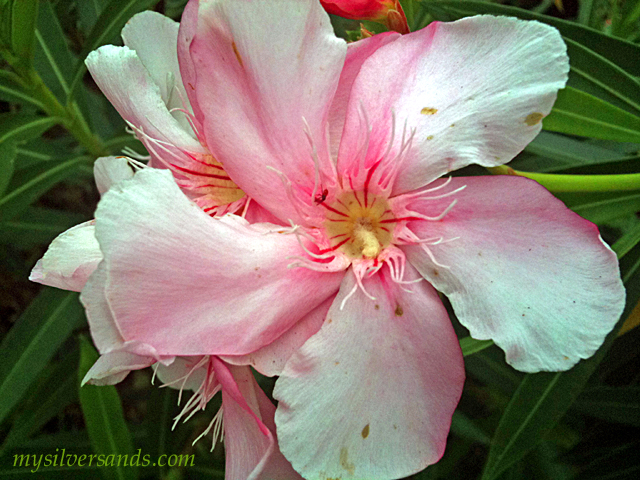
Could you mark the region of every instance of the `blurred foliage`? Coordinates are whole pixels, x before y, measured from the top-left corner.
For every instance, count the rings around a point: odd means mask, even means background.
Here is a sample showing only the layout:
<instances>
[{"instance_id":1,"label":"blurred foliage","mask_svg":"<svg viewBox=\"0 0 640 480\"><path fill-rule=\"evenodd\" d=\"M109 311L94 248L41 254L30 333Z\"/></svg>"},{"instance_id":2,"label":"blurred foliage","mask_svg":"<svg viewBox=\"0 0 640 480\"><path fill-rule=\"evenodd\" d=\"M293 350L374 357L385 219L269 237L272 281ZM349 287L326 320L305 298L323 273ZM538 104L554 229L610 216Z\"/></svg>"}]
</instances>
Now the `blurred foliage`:
<instances>
[{"instance_id":1,"label":"blurred foliage","mask_svg":"<svg viewBox=\"0 0 640 480\"><path fill-rule=\"evenodd\" d=\"M86 338L87 322L75 293L59 291L27 282L28 273L54 237L79 222L90 219L98 199L92 179L92 164L97 156L120 153L125 146L142 151L139 143L125 131L125 124L88 77L83 61L87 53L103 44L118 43L121 28L134 13L151 7L178 20L187 0L0 0L0 162L0 359L0 475L15 478L224 478L224 453L221 445L210 454L207 442L190 443L209 422L217 404L171 431L172 419L177 413L177 392L152 386L150 369L135 372L116 387L81 387L78 380L96 355ZM483 2L468 0L402 0L413 31L436 20L447 21L481 13L535 19L558 28L567 42L571 64L569 87L561 92L553 113L542 122L545 130L509 166L520 172L547 175L608 175L606 188L597 190L585 180L582 188L555 192L571 209L599 225L603 237L618 254L628 295L626 313L597 354L566 373L521 374L507 365L499 348L466 338L469 333L453 319L466 355L467 381L460 405L454 417L447 450L441 462L412 477L416 479L623 479L640 477L637 451L640 444L640 329L634 328L640 316L640 182L632 184L640 168L640 0L520 0ZM150 467L137 469L41 468L38 473L13 466L13 454L55 454L63 448L72 453L125 452L196 454L195 468ZM333 18L337 34L352 39L359 35L359 22ZM274 380L260 377L261 386L270 392ZM464 174L487 174L479 167L468 167ZM371 31L380 31L376 25L365 24ZM625 321L624 335L616 336Z\"/></svg>"}]
</instances>

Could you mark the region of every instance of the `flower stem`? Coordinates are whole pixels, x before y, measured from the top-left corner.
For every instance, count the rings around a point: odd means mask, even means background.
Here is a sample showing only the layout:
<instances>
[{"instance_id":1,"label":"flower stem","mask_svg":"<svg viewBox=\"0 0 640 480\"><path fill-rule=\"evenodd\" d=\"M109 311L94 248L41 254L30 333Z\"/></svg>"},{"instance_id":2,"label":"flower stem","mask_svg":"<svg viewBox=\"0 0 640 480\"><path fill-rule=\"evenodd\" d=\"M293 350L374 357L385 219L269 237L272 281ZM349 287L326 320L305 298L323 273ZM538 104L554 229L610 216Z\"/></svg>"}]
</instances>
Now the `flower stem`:
<instances>
[{"instance_id":1,"label":"flower stem","mask_svg":"<svg viewBox=\"0 0 640 480\"><path fill-rule=\"evenodd\" d=\"M493 174L504 175L513 175L525 177L536 181L552 192L608 192L638 190L640 189L640 173L634 174L588 175L553 174L524 172L515 170L505 165L496 167L488 167L489 172Z\"/></svg>"},{"instance_id":2,"label":"flower stem","mask_svg":"<svg viewBox=\"0 0 640 480\"><path fill-rule=\"evenodd\" d=\"M102 142L90 129L87 123L75 102L70 101L66 106L62 105L49 89L35 70L29 70L21 76L24 85L32 97L38 101L47 115L55 118L59 118L61 123L89 153L96 157L107 155L108 151Z\"/></svg>"}]
</instances>

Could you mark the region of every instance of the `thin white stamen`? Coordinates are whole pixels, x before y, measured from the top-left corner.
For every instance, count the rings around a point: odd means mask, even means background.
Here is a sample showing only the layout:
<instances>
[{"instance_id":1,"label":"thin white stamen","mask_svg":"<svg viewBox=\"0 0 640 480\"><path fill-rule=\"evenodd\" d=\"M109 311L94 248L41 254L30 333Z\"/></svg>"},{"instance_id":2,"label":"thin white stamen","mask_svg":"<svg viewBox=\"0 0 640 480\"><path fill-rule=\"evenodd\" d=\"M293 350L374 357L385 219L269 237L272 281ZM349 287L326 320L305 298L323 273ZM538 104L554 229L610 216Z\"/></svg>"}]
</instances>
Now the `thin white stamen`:
<instances>
[{"instance_id":1,"label":"thin white stamen","mask_svg":"<svg viewBox=\"0 0 640 480\"><path fill-rule=\"evenodd\" d=\"M340 310L342 311L347 301L348 300L354 295L358 288L358 284L356 283L352 289L345 297L342 301L340 305Z\"/></svg>"},{"instance_id":2,"label":"thin white stamen","mask_svg":"<svg viewBox=\"0 0 640 480\"><path fill-rule=\"evenodd\" d=\"M415 212L411 212L411 216L413 216L424 220L431 221L438 221L445 217L457 203L457 199L456 199L451 202L451 203L441 214L435 217L431 217L420 214Z\"/></svg>"},{"instance_id":3,"label":"thin white stamen","mask_svg":"<svg viewBox=\"0 0 640 480\"><path fill-rule=\"evenodd\" d=\"M122 149L122 153L131 158L134 159L142 161L147 161L150 159L150 155L144 155L137 152L130 147L127 146Z\"/></svg>"}]
</instances>

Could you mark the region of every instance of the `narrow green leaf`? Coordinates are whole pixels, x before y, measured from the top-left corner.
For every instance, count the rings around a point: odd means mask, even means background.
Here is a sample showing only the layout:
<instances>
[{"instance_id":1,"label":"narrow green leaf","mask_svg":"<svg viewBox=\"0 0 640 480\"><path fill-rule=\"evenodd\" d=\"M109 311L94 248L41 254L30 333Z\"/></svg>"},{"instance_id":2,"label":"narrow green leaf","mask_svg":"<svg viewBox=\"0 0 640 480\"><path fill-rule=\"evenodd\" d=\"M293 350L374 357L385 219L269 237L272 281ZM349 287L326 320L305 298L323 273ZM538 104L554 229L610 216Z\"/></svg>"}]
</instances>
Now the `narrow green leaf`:
<instances>
[{"instance_id":1,"label":"narrow green leaf","mask_svg":"<svg viewBox=\"0 0 640 480\"><path fill-rule=\"evenodd\" d=\"M591 95L571 87L567 87L558 93L558 97L552 111L543 121L543 126L545 130L580 136L625 142L640 142L640 118Z\"/></svg>"},{"instance_id":2,"label":"narrow green leaf","mask_svg":"<svg viewBox=\"0 0 640 480\"><path fill-rule=\"evenodd\" d=\"M154 6L160 0L111 0L104 8L94 27L85 42L84 48L80 55L81 62L79 62L76 68L71 85L71 92L74 92L81 82L83 76L86 71L86 66L83 61L89 53L104 44L115 41L127 21L135 14Z\"/></svg>"},{"instance_id":3,"label":"narrow green leaf","mask_svg":"<svg viewBox=\"0 0 640 480\"><path fill-rule=\"evenodd\" d=\"M14 172L15 165L15 161L17 154L15 143L11 142L2 142L0 145L0 199L3 196Z\"/></svg>"},{"instance_id":4,"label":"narrow green leaf","mask_svg":"<svg viewBox=\"0 0 640 480\"><path fill-rule=\"evenodd\" d=\"M452 419L451 432L461 437L486 446L490 445L490 438L481 428L474 424L472 420L457 409L454 413Z\"/></svg>"},{"instance_id":5,"label":"narrow green leaf","mask_svg":"<svg viewBox=\"0 0 640 480\"><path fill-rule=\"evenodd\" d=\"M598 224L602 224L612 220L618 218L640 211L640 192L636 191L635 192L595 193L585 194L576 196L568 194L558 194L557 196L567 203L570 208L584 218Z\"/></svg>"},{"instance_id":6,"label":"narrow green leaf","mask_svg":"<svg viewBox=\"0 0 640 480\"><path fill-rule=\"evenodd\" d=\"M18 320L0 346L0 399L0 423L4 420L22 398L23 394L38 377L40 373L60 346L73 330L81 324L84 317L82 308L78 300L78 294L45 287Z\"/></svg>"},{"instance_id":7,"label":"narrow green leaf","mask_svg":"<svg viewBox=\"0 0 640 480\"><path fill-rule=\"evenodd\" d=\"M557 173L571 171L571 173L600 173L605 174L610 172L623 173L608 165L617 165L627 162L633 163L637 156L602 147L563 135L550 132L543 131L524 149L526 150L515 158L509 165L513 169L521 171L544 173ZM593 172L595 165L601 171ZM638 169L631 167L629 173Z\"/></svg>"},{"instance_id":8,"label":"narrow green leaf","mask_svg":"<svg viewBox=\"0 0 640 480\"><path fill-rule=\"evenodd\" d=\"M172 452L171 442L174 438L172 430L173 418L176 413L177 397L177 390L169 388L152 388L148 403L147 412L145 419L145 428L146 432L145 443L143 451L150 454L154 458L158 458L162 455L170 455ZM165 478L169 468L167 465L161 466L157 464L157 478Z\"/></svg>"},{"instance_id":9,"label":"narrow green leaf","mask_svg":"<svg viewBox=\"0 0 640 480\"><path fill-rule=\"evenodd\" d=\"M571 67L568 85L591 94L607 102L624 109L634 114L640 113L640 81L631 75L608 59L601 55L573 40L565 37Z\"/></svg>"},{"instance_id":10,"label":"narrow green leaf","mask_svg":"<svg viewBox=\"0 0 640 480\"><path fill-rule=\"evenodd\" d=\"M636 426L640 426L640 387L635 386L623 387L607 387L603 386L587 389L583 392L577 400L574 406L581 412L607 421L621 423Z\"/></svg>"},{"instance_id":11,"label":"narrow green leaf","mask_svg":"<svg viewBox=\"0 0 640 480\"><path fill-rule=\"evenodd\" d=\"M36 138L50 128L59 123L59 119L51 117L46 117L32 114L12 113L4 113L0 115L0 143L6 142L7 140L22 141L30 140Z\"/></svg>"},{"instance_id":12,"label":"narrow green leaf","mask_svg":"<svg viewBox=\"0 0 640 480\"><path fill-rule=\"evenodd\" d=\"M35 62L38 73L46 85L63 105L66 104L73 73L76 67L76 60L71 53L68 46L66 37L58 21L56 13L49 0L44 0L41 5L36 34L37 44Z\"/></svg>"},{"instance_id":13,"label":"narrow green leaf","mask_svg":"<svg viewBox=\"0 0 640 480\"><path fill-rule=\"evenodd\" d=\"M75 144L75 140L69 136L64 136L55 139L51 139L40 137L35 139L21 144L17 147L18 158L16 160L16 171L28 168L34 165L44 162L50 162L51 164L60 163L64 158L60 158L60 152L69 152L73 151Z\"/></svg>"},{"instance_id":14,"label":"narrow green leaf","mask_svg":"<svg viewBox=\"0 0 640 480\"><path fill-rule=\"evenodd\" d=\"M616 243L616 251L619 258L623 257L633 248L640 243L640 221L632 228L623 235Z\"/></svg>"},{"instance_id":15,"label":"narrow green leaf","mask_svg":"<svg viewBox=\"0 0 640 480\"><path fill-rule=\"evenodd\" d=\"M8 102L15 103L30 104L42 109L42 105L40 101L36 99L17 82L14 73L4 70L0 70L0 99Z\"/></svg>"},{"instance_id":16,"label":"narrow green leaf","mask_svg":"<svg viewBox=\"0 0 640 480\"><path fill-rule=\"evenodd\" d=\"M130 458L133 454L133 443L124 416L123 411L117 391L114 386L100 386L86 385L80 388L80 401L86 425L94 452L99 455L129 455ZM84 376L98 358L97 353L87 338L83 336L80 339L80 360L78 374L78 383L82 380ZM133 480L137 478L137 467L119 465L111 468L103 468L101 472L106 480Z\"/></svg>"},{"instance_id":17,"label":"narrow green leaf","mask_svg":"<svg viewBox=\"0 0 640 480\"><path fill-rule=\"evenodd\" d=\"M52 241L56 236L68 229L88 219L83 215L44 208L34 207L27 207L23 213L12 220L0 223L0 244L10 244L19 249L30 249L37 245L46 245Z\"/></svg>"},{"instance_id":18,"label":"narrow green leaf","mask_svg":"<svg viewBox=\"0 0 640 480\"><path fill-rule=\"evenodd\" d=\"M19 63L25 68L29 68L33 59L35 26L38 13L39 0L18 0L13 2L12 11L12 24L11 31L13 52L19 59Z\"/></svg>"},{"instance_id":19,"label":"narrow green leaf","mask_svg":"<svg viewBox=\"0 0 640 480\"><path fill-rule=\"evenodd\" d=\"M14 421L1 448L0 453L20 444L37 431L73 401L77 398L77 383L75 367L78 361L78 352L76 348L64 356L63 360L50 369L42 382L28 392L26 403L21 413Z\"/></svg>"},{"instance_id":20,"label":"narrow green leaf","mask_svg":"<svg viewBox=\"0 0 640 480\"><path fill-rule=\"evenodd\" d=\"M473 377L481 382L506 395L511 396L515 391L519 385L524 375L506 364L504 360L504 352L495 345L494 346L476 354L471 356L465 357L465 366L468 375Z\"/></svg>"},{"instance_id":21,"label":"narrow green leaf","mask_svg":"<svg viewBox=\"0 0 640 480\"><path fill-rule=\"evenodd\" d=\"M84 0L86 1L77 2L78 16L78 24L81 30L87 35L94 27L103 9L107 2L106 0Z\"/></svg>"},{"instance_id":22,"label":"narrow green leaf","mask_svg":"<svg viewBox=\"0 0 640 480\"><path fill-rule=\"evenodd\" d=\"M33 202L58 182L73 174L79 166L88 161L89 157L78 157L53 166L45 165L41 172L26 182L18 186L12 190L6 195L0 199L0 221L8 221L23 211Z\"/></svg>"},{"instance_id":23,"label":"narrow green leaf","mask_svg":"<svg viewBox=\"0 0 640 480\"><path fill-rule=\"evenodd\" d=\"M466 337L459 340L463 356L468 356L483 350L493 345L493 340L478 340L471 337Z\"/></svg>"}]
</instances>

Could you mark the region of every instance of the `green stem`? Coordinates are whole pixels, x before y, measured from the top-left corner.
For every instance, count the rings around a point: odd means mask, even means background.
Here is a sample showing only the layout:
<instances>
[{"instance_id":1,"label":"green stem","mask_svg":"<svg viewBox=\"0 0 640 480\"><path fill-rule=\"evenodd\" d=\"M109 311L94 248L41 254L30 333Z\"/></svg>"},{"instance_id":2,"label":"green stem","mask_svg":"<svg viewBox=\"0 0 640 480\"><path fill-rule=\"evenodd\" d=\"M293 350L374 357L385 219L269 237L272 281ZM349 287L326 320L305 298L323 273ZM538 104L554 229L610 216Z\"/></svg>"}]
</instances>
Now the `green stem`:
<instances>
[{"instance_id":1,"label":"green stem","mask_svg":"<svg viewBox=\"0 0 640 480\"><path fill-rule=\"evenodd\" d=\"M19 82L40 105L47 115L53 118L59 118L61 123L91 155L98 157L107 155L108 151L102 141L96 136L92 132L83 116L75 103L70 101L68 105L63 106L44 83L42 79L36 71L31 68L24 68L11 53L2 49L1 54L14 69Z\"/></svg>"},{"instance_id":2,"label":"green stem","mask_svg":"<svg viewBox=\"0 0 640 480\"><path fill-rule=\"evenodd\" d=\"M99 138L93 134L77 106L74 102L70 102L67 106L63 106L44 83L39 75L33 70L26 73L25 84L35 98L40 101L44 110L49 116L61 118L61 123L76 139L88 152L95 156L103 156L108 154L107 150Z\"/></svg>"},{"instance_id":3,"label":"green stem","mask_svg":"<svg viewBox=\"0 0 640 480\"><path fill-rule=\"evenodd\" d=\"M514 175L529 178L536 181L552 192L607 192L640 190L640 173L634 174L590 175L549 174L518 171L504 165L502 166L486 168L493 174L499 174Z\"/></svg>"}]
</instances>

